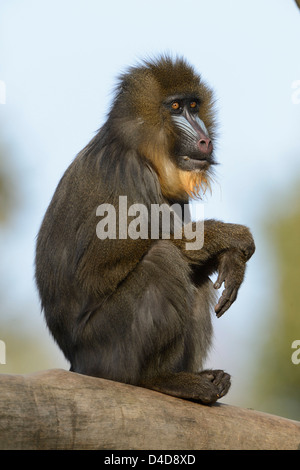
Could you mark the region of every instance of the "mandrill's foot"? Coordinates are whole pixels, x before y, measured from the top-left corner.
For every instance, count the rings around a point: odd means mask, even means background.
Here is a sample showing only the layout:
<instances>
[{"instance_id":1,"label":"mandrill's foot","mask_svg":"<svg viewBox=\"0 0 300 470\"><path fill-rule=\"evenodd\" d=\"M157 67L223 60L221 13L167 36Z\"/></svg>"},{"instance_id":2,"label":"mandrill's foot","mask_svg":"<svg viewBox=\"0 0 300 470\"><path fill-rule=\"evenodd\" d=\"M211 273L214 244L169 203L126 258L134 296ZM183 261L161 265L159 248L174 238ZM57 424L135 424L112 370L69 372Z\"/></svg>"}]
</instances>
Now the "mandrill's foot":
<instances>
[{"instance_id":1,"label":"mandrill's foot","mask_svg":"<svg viewBox=\"0 0 300 470\"><path fill-rule=\"evenodd\" d=\"M231 383L230 379L230 375L226 373L222 370L205 370L198 373L199 377L203 380L202 385L202 395L199 401L200 401L204 404L213 404L219 399L226 395L229 390Z\"/></svg>"},{"instance_id":2,"label":"mandrill's foot","mask_svg":"<svg viewBox=\"0 0 300 470\"><path fill-rule=\"evenodd\" d=\"M230 375L221 370L205 370L195 374L184 372L182 372L154 377L139 384L141 386L148 388L177 397L199 402L207 405L215 403L219 399L226 395L230 387Z\"/></svg>"}]
</instances>

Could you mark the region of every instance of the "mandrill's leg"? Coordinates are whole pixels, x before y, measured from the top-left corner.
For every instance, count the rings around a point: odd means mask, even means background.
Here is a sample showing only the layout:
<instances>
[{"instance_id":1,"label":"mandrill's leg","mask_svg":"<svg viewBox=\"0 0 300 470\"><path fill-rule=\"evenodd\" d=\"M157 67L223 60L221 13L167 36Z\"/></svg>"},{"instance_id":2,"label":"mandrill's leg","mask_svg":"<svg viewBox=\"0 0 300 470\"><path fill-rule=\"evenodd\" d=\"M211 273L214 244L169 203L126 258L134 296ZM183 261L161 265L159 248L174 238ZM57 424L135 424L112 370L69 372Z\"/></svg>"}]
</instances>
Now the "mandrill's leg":
<instances>
[{"instance_id":1,"label":"mandrill's leg","mask_svg":"<svg viewBox=\"0 0 300 470\"><path fill-rule=\"evenodd\" d=\"M120 285L116 291L90 313L83 330L79 331L77 335L76 353L72 362L73 371L146 387L179 397L196 400L206 403L213 403L228 390L228 376L214 371L197 373L210 342L211 328L206 325L208 319L210 298L208 281L204 281L202 287L197 289L191 280L191 270L179 249L168 240L161 240L154 244L135 269Z\"/></svg>"},{"instance_id":2,"label":"mandrill's leg","mask_svg":"<svg viewBox=\"0 0 300 470\"><path fill-rule=\"evenodd\" d=\"M95 306L85 306L85 314L78 313L78 318L82 323L77 322L78 328L74 335L76 342L72 347L74 354L71 362L73 371L137 385L150 376L156 376L182 367L185 350L185 334L191 327L191 315L195 293L195 288L191 282L189 265L179 249L167 240L158 240L136 266L118 286L117 289Z\"/></svg>"},{"instance_id":3,"label":"mandrill's leg","mask_svg":"<svg viewBox=\"0 0 300 470\"><path fill-rule=\"evenodd\" d=\"M221 370L204 370L197 374L182 372L165 375L156 377L147 383L143 384L145 387L180 398L198 401L204 404L213 404L219 399L226 395L230 387L230 375Z\"/></svg>"},{"instance_id":4,"label":"mandrill's leg","mask_svg":"<svg viewBox=\"0 0 300 470\"><path fill-rule=\"evenodd\" d=\"M146 378L141 384L142 386L177 397L200 402L204 404L212 404L225 395L228 391L230 387L230 375L221 370L203 370L199 373L203 366L203 362L210 348L212 334L211 313L212 307L215 303L216 296L210 279L199 268L193 270L192 277L193 282L197 289L194 297L193 310L189 315L189 323L185 333L185 349L182 359L180 371L171 373L167 373Z\"/></svg>"}]
</instances>

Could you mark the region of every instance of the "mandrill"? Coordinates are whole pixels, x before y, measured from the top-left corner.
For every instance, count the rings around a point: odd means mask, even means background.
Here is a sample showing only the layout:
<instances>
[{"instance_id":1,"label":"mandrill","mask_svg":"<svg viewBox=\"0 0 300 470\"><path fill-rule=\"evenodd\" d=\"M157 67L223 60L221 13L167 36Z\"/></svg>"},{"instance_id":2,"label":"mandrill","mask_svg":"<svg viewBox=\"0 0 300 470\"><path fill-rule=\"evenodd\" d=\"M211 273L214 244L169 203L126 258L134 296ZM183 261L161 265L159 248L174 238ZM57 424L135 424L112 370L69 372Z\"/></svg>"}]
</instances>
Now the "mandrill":
<instances>
[{"instance_id":1,"label":"mandrill","mask_svg":"<svg viewBox=\"0 0 300 470\"><path fill-rule=\"evenodd\" d=\"M153 207L176 208L178 214L188 203L189 197L197 197L210 183L211 170L215 162L213 153L214 123L212 92L186 61L163 56L159 60L147 61L130 69L120 77L114 101L106 122L87 146L78 154L61 179L46 213L37 238L36 255L36 280L47 324L51 333L71 365L71 371L144 387L210 405L226 394L230 386L230 376L222 370L203 370L203 362L210 347L212 334L211 313L213 307L219 318L236 299L238 290L244 278L245 266L255 249L253 238L245 226L210 220L199 222L171 220L168 237L160 224L152 237ZM196 249L190 247L191 240L187 233L197 233L201 223L204 230L204 242ZM123 210L124 197L128 207L142 207L146 210L140 214L139 223ZM145 237L129 229L132 223L149 228ZM217 303L214 295L224 282L224 290ZM209 276L214 272L219 273L214 285ZM112 208L123 217L121 221L111 213ZM99 237L101 223L108 230Z\"/></svg>"}]
</instances>

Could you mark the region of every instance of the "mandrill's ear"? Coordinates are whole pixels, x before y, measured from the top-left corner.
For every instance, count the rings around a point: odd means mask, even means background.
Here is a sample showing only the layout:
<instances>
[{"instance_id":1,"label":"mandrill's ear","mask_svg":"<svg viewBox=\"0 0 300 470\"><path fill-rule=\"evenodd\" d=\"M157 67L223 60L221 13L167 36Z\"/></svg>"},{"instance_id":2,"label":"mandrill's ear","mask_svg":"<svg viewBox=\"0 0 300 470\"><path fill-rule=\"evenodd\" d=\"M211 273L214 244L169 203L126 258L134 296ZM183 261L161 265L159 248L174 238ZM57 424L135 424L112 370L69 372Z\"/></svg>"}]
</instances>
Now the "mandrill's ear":
<instances>
[{"instance_id":1,"label":"mandrill's ear","mask_svg":"<svg viewBox=\"0 0 300 470\"><path fill-rule=\"evenodd\" d=\"M132 68L125 74L120 77L116 92L116 96L109 114L109 123L114 135L121 139L125 146L130 148L135 147L137 150L141 142L150 141L156 136L158 131L162 129L161 101L162 101L160 86L156 80L146 67Z\"/></svg>"}]
</instances>

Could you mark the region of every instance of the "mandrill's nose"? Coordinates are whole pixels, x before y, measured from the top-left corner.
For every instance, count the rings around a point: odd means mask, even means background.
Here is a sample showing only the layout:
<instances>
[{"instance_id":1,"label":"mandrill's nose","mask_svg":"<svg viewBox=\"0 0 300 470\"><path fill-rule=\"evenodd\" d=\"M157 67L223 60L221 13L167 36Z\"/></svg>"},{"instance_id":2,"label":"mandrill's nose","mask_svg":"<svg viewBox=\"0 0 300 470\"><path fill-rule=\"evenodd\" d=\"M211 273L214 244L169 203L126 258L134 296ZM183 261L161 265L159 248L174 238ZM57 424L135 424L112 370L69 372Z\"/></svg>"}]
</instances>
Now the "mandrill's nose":
<instances>
[{"instance_id":1,"label":"mandrill's nose","mask_svg":"<svg viewBox=\"0 0 300 470\"><path fill-rule=\"evenodd\" d=\"M213 147L211 139L207 138L201 138L197 143L197 145L202 154L206 154L208 155L212 153Z\"/></svg>"}]
</instances>

